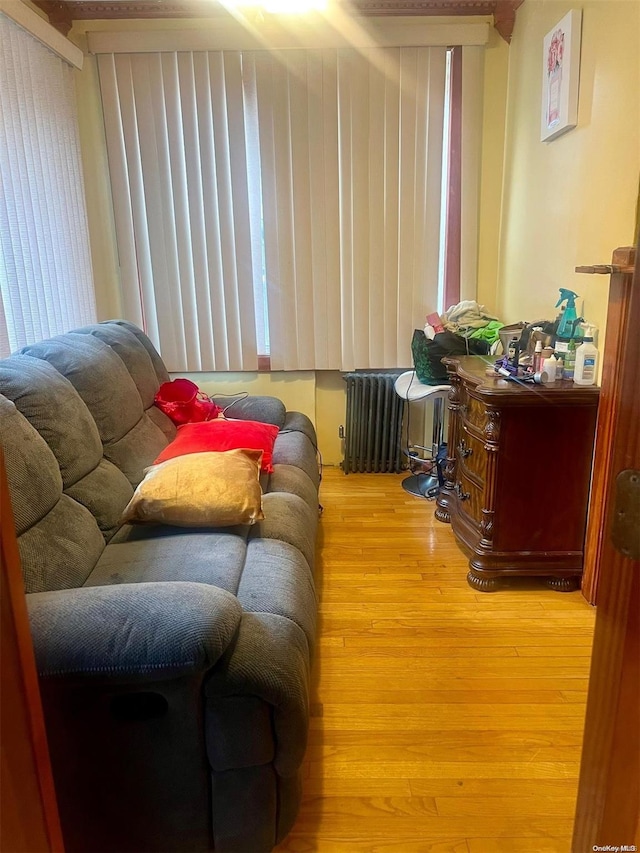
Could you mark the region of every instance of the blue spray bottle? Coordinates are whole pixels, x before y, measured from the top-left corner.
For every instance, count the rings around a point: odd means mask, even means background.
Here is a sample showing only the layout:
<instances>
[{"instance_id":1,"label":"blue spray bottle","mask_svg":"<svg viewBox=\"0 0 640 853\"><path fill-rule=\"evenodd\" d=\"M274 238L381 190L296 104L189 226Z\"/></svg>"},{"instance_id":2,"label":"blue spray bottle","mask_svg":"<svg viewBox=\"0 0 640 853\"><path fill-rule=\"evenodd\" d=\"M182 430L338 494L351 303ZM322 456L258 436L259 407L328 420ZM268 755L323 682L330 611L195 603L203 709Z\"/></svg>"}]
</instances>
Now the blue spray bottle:
<instances>
[{"instance_id":1,"label":"blue spray bottle","mask_svg":"<svg viewBox=\"0 0 640 853\"><path fill-rule=\"evenodd\" d=\"M574 336L574 332L578 319L576 311L575 300L579 295L567 289L559 288L560 297L555 307L560 307L565 300L567 303L556 333L557 337L569 340Z\"/></svg>"}]
</instances>

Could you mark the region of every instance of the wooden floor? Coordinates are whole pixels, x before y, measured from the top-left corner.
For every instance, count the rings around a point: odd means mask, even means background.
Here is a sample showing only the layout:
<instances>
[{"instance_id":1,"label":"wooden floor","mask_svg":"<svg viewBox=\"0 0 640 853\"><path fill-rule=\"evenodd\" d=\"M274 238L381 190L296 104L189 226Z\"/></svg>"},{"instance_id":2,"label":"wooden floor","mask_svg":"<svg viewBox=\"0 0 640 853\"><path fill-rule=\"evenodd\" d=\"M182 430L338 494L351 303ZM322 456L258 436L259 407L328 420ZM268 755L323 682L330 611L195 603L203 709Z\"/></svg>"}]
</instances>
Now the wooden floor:
<instances>
[{"instance_id":1,"label":"wooden floor","mask_svg":"<svg viewBox=\"0 0 640 853\"><path fill-rule=\"evenodd\" d=\"M342 471L326 468L321 489L322 514L317 575L320 604L319 642L312 699L311 731L305 765L304 799L297 823L278 851L346 853L569 853L576 793L591 644L595 613L578 593L562 594L533 583L488 594L474 591L465 583L467 564L448 526L433 519L434 504L402 491L400 475L342 475Z\"/></svg>"}]
</instances>

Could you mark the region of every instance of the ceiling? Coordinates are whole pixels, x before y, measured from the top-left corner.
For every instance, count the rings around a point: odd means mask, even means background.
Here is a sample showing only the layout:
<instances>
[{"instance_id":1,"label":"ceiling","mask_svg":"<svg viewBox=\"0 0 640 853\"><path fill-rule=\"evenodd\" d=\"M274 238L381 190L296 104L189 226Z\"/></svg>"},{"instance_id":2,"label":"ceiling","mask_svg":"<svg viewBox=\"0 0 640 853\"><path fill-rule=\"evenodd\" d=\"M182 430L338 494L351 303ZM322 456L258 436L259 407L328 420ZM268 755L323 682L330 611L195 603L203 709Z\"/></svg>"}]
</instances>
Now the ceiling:
<instances>
[{"instance_id":1,"label":"ceiling","mask_svg":"<svg viewBox=\"0 0 640 853\"><path fill-rule=\"evenodd\" d=\"M211 17L226 14L223 6L215 0L32 0L35 4L47 14L51 24L66 35L75 20L102 19L129 19ZM517 9L525 0L338 0L342 6L357 15L370 16L493 16L495 28L506 41L510 42Z\"/></svg>"}]
</instances>

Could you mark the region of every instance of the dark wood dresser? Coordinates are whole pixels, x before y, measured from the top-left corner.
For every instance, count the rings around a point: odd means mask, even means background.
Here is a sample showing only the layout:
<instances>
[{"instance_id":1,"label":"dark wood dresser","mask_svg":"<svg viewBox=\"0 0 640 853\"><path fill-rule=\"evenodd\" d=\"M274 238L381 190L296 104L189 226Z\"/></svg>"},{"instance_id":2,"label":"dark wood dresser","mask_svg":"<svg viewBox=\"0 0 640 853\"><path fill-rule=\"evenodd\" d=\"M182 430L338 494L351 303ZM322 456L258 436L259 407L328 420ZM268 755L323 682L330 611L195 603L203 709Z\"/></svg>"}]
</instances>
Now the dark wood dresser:
<instances>
[{"instance_id":1,"label":"dark wood dresser","mask_svg":"<svg viewBox=\"0 0 640 853\"><path fill-rule=\"evenodd\" d=\"M494 364L490 357L466 356L444 360L451 380L445 482L437 502L436 518L452 525L453 533L470 558L469 585L487 593L498 588L500 579L509 576L546 576L550 587L564 592L578 588L581 573L599 389L595 386L579 386L568 380L541 386L507 380L486 372Z\"/></svg>"}]
</instances>

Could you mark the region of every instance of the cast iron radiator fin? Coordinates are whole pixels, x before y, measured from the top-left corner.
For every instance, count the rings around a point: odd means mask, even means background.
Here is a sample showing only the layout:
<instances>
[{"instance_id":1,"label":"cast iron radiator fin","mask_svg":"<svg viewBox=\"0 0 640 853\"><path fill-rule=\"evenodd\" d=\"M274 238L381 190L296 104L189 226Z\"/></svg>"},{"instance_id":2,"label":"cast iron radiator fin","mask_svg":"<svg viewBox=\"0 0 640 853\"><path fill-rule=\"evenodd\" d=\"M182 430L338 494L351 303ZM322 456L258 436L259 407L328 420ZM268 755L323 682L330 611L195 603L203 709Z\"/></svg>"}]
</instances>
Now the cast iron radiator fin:
<instances>
[{"instance_id":1,"label":"cast iron radiator fin","mask_svg":"<svg viewBox=\"0 0 640 853\"><path fill-rule=\"evenodd\" d=\"M395 393L394 383L400 372L357 372L346 373L343 377L347 384L345 447L345 456L342 466L345 474L352 472L398 473L402 470L401 435L404 400Z\"/></svg>"}]
</instances>

